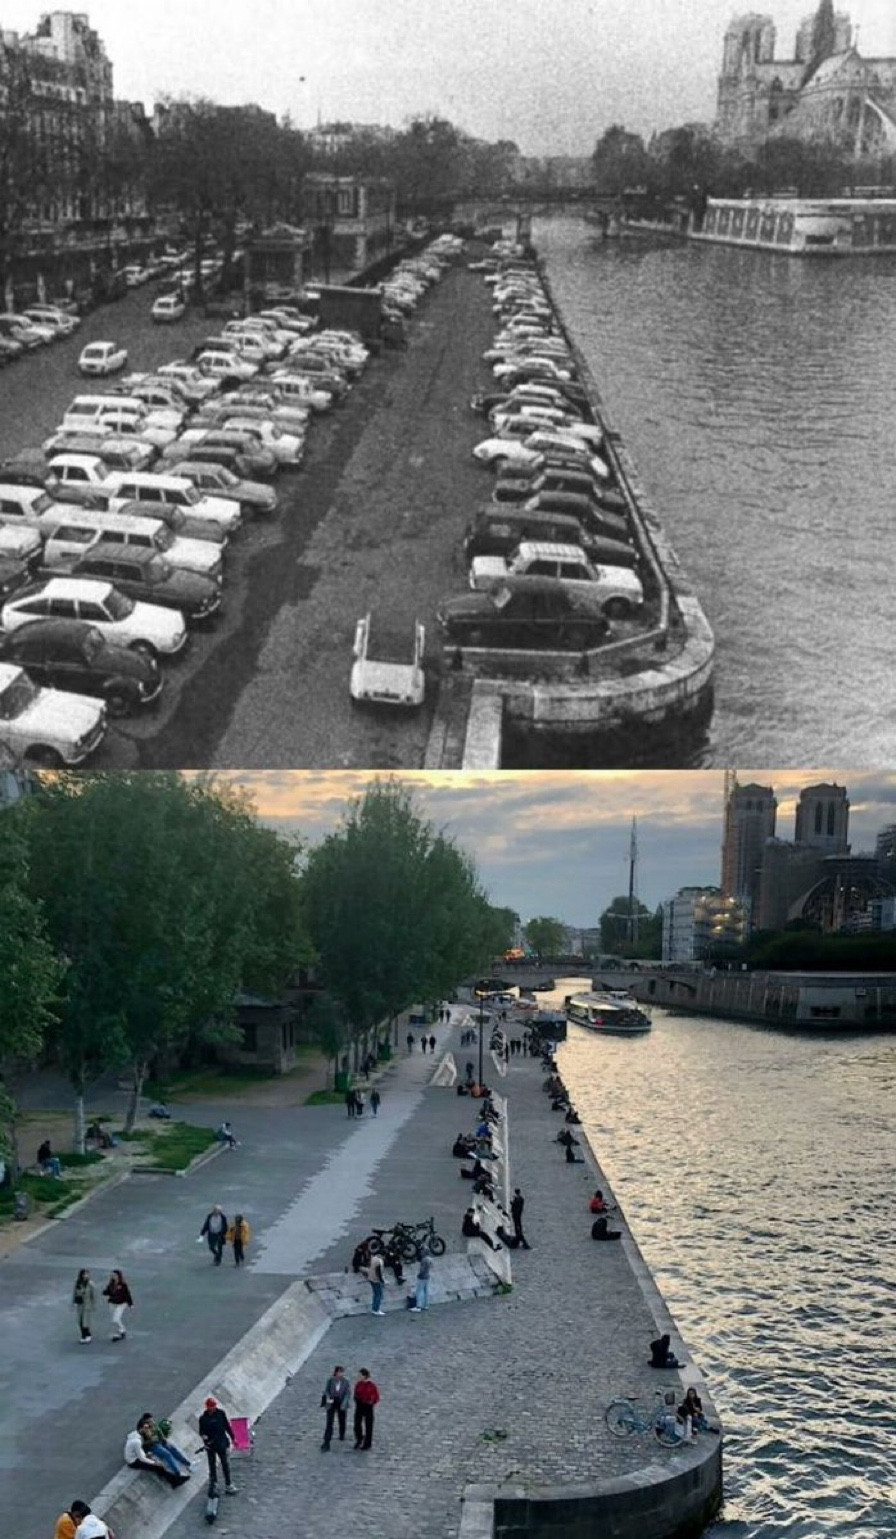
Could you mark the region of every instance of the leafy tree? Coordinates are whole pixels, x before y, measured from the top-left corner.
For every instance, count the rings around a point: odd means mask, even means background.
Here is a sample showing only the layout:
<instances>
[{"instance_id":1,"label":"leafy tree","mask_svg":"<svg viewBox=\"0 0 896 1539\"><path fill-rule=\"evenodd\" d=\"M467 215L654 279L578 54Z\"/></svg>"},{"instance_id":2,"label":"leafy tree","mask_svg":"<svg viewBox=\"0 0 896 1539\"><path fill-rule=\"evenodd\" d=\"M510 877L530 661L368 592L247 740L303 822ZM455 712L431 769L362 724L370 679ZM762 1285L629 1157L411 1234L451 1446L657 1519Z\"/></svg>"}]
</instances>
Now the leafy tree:
<instances>
[{"instance_id":1,"label":"leafy tree","mask_svg":"<svg viewBox=\"0 0 896 1539\"><path fill-rule=\"evenodd\" d=\"M326 987L344 1009L356 1046L376 1025L413 1003L439 997L488 957L493 936L489 906L478 884L472 862L420 817L408 790L393 781L378 781L350 805L341 827L308 854L302 885L308 924Z\"/></svg>"},{"instance_id":2,"label":"leafy tree","mask_svg":"<svg viewBox=\"0 0 896 1539\"><path fill-rule=\"evenodd\" d=\"M498 956L512 947L520 927L520 915L513 908L491 906L488 918L489 930L491 937L491 956Z\"/></svg>"},{"instance_id":3,"label":"leafy tree","mask_svg":"<svg viewBox=\"0 0 896 1539\"><path fill-rule=\"evenodd\" d=\"M546 958L563 954L566 942L566 927L559 919L543 916L534 918L527 922L524 928L524 934L529 945L538 956Z\"/></svg>"},{"instance_id":4,"label":"leafy tree","mask_svg":"<svg viewBox=\"0 0 896 1539\"><path fill-rule=\"evenodd\" d=\"M621 125L611 125L598 141L592 156L597 193L618 197L627 189L648 185L652 179L652 165L643 140L640 135L628 131Z\"/></svg>"},{"instance_id":5,"label":"leafy tree","mask_svg":"<svg viewBox=\"0 0 896 1539\"><path fill-rule=\"evenodd\" d=\"M18 1110L5 1082L18 1066L31 1064L38 1058L51 1025L62 968L50 942L40 904L28 892L28 846L17 810L6 810L0 817L0 1019L0 1153L11 1158L14 1171L18 1164L15 1131Z\"/></svg>"},{"instance_id":6,"label":"leafy tree","mask_svg":"<svg viewBox=\"0 0 896 1539\"><path fill-rule=\"evenodd\" d=\"M660 910L653 914L645 905L636 899L631 906L628 894L615 896L599 918L602 951L623 956L651 957L661 955L662 916Z\"/></svg>"},{"instance_id":7,"label":"leafy tree","mask_svg":"<svg viewBox=\"0 0 896 1539\"><path fill-rule=\"evenodd\" d=\"M246 802L206 780L186 781L175 775L59 776L33 810L30 825L32 887L43 902L53 943L68 963L55 1047L76 1095L76 1136L83 1141L83 1100L90 1082L111 1067L128 1067L133 1085L126 1126L132 1128L149 1066L183 1051L191 1039L224 1040L231 1034L234 997L243 984L260 987L282 984L286 972L310 955L302 928L293 850L253 822Z\"/></svg>"}]
</instances>

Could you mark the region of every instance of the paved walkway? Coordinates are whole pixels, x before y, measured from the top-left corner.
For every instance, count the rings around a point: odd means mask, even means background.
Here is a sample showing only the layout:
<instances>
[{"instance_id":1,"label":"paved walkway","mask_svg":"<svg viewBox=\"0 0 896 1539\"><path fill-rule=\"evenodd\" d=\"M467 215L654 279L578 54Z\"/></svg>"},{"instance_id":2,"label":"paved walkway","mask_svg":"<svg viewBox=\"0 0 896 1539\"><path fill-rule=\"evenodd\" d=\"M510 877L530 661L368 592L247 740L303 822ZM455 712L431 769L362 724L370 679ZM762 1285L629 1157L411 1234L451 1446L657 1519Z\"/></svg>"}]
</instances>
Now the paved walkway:
<instances>
[{"instance_id":1,"label":"paved walkway","mask_svg":"<svg viewBox=\"0 0 896 1539\"><path fill-rule=\"evenodd\" d=\"M471 1126L471 1103L428 1083L435 1062L416 1051L395 1061L383 1079L380 1117L351 1121L340 1106L229 1111L245 1142L185 1180L139 1176L97 1199L0 1265L0 1307L7 1325L0 1397L0 1499L4 1532L21 1539L44 1539L57 1512L77 1494L91 1498L119 1467L124 1432L144 1408L162 1414L187 1396L296 1276L345 1268L355 1239L374 1224L432 1215L453 1250L465 1246L458 1229L468 1190L449 1151L456 1131ZM514 1253L514 1288L508 1295L434 1307L422 1316L401 1312L340 1320L260 1421L255 1453L239 1467L240 1494L221 1511L220 1531L274 1535L287 1520L292 1539L315 1539L332 1529L418 1539L458 1534L461 1491L469 1481L577 1482L634 1469L658 1454L637 1438L620 1445L603 1428L603 1406L618 1391L638 1391L649 1399L657 1380L643 1364L653 1323L622 1246L594 1246L587 1207L593 1169L566 1166L553 1139L559 1125L542 1092L538 1062L514 1058L500 1088L508 1095L512 1176L526 1194L525 1226L534 1250ZM320 1454L322 1383L337 1359L352 1373L369 1366L383 1393L372 1454L356 1454L348 1442ZM126 1342L111 1345L101 1316L93 1344L81 1348L68 1301L75 1270L88 1263L101 1283L111 1265L122 1265L137 1299ZM213 1201L249 1215L255 1235L246 1269L214 1268L195 1234ZM197 1498L172 1525L172 1539L194 1533L201 1516ZM459 1030L435 1027L441 1045L457 1045ZM35 1502L35 1449L40 1449L41 1502Z\"/></svg>"}]
</instances>

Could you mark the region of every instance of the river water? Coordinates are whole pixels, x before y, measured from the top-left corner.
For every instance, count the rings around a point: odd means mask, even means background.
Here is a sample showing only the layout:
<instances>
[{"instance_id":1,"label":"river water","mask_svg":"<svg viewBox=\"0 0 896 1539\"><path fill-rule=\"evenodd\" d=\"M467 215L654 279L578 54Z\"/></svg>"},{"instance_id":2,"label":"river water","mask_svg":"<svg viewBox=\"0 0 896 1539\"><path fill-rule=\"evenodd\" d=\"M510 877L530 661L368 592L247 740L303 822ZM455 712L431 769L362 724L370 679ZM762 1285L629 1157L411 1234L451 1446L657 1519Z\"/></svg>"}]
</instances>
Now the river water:
<instances>
[{"instance_id":1,"label":"river water","mask_svg":"<svg viewBox=\"0 0 896 1539\"><path fill-rule=\"evenodd\" d=\"M639 1039L597 1038L573 1026L558 1061L597 1158L605 1171L652 1273L709 1385L726 1433L725 1509L708 1539L881 1539L896 1534L896 1247L893 1218L893 1180L896 1143L896 1039L885 1035L809 1036L655 1012L653 1032ZM546 1004L582 986L581 979L567 981Z\"/></svg>"},{"instance_id":2,"label":"river water","mask_svg":"<svg viewBox=\"0 0 896 1539\"><path fill-rule=\"evenodd\" d=\"M833 763L888 767L894 755L892 661L896 651L896 611L888 581L896 562L896 368L896 257L816 262L726 248L601 241L582 219L536 220L534 238L559 301L715 631L718 647L716 715L700 764L770 766Z\"/></svg>"}]
</instances>

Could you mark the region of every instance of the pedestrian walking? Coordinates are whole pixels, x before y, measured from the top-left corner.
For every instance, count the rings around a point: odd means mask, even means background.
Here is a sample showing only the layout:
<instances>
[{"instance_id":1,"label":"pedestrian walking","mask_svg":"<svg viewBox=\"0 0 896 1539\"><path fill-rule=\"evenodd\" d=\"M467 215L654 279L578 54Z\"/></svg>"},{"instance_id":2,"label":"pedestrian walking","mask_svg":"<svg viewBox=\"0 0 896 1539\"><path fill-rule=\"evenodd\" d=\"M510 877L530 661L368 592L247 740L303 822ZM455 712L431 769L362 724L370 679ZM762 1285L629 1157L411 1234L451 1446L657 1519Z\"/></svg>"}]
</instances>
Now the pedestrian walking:
<instances>
[{"instance_id":1,"label":"pedestrian walking","mask_svg":"<svg viewBox=\"0 0 896 1539\"><path fill-rule=\"evenodd\" d=\"M366 1270L367 1279L371 1286L372 1294L371 1313L378 1316L384 1316L382 1305L384 1294L384 1264L381 1255L372 1255Z\"/></svg>"},{"instance_id":2,"label":"pedestrian walking","mask_svg":"<svg viewBox=\"0 0 896 1539\"><path fill-rule=\"evenodd\" d=\"M243 1264L245 1257L245 1248L251 1237L251 1232L249 1224L241 1214L237 1214L233 1222L228 1228L226 1234L226 1241L233 1246L234 1258L234 1263L237 1267Z\"/></svg>"},{"instance_id":3,"label":"pedestrian walking","mask_svg":"<svg viewBox=\"0 0 896 1539\"><path fill-rule=\"evenodd\" d=\"M327 1379L321 1401L321 1406L326 1409L326 1415L324 1435L321 1447L322 1451L329 1451L333 1433L334 1422L338 1422L339 1440L343 1441L345 1437L347 1410L351 1392L351 1387L341 1365L336 1365L331 1376Z\"/></svg>"},{"instance_id":4,"label":"pedestrian walking","mask_svg":"<svg viewBox=\"0 0 896 1539\"><path fill-rule=\"evenodd\" d=\"M407 1045L407 1049L409 1054L413 1051L414 1043L413 1031L409 1031L406 1039Z\"/></svg>"},{"instance_id":5,"label":"pedestrian walking","mask_svg":"<svg viewBox=\"0 0 896 1539\"><path fill-rule=\"evenodd\" d=\"M374 1420L374 1409L380 1399L379 1391L367 1368L360 1368L359 1378L354 1388L354 1447L358 1449L369 1450L372 1443Z\"/></svg>"},{"instance_id":6,"label":"pedestrian walking","mask_svg":"<svg viewBox=\"0 0 896 1539\"><path fill-rule=\"evenodd\" d=\"M373 1115L377 1116L381 1100L381 1096L378 1089L374 1087L370 1095L370 1104Z\"/></svg>"},{"instance_id":7,"label":"pedestrian walking","mask_svg":"<svg viewBox=\"0 0 896 1539\"><path fill-rule=\"evenodd\" d=\"M95 1290L88 1270L82 1267L77 1275L74 1286L72 1302L76 1308L81 1342L86 1343L92 1340L91 1324L96 1302Z\"/></svg>"},{"instance_id":8,"label":"pedestrian walking","mask_svg":"<svg viewBox=\"0 0 896 1539\"><path fill-rule=\"evenodd\" d=\"M415 1289L415 1300L411 1312L424 1312L428 1307L428 1290L432 1264L429 1256L425 1251L419 1260Z\"/></svg>"},{"instance_id":9,"label":"pedestrian walking","mask_svg":"<svg viewBox=\"0 0 896 1539\"><path fill-rule=\"evenodd\" d=\"M531 1248L523 1233L522 1218L525 1200L519 1188L515 1188L513 1197L510 1204L510 1210L514 1231L514 1235L519 1245L526 1249Z\"/></svg>"},{"instance_id":10,"label":"pedestrian walking","mask_svg":"<svg viewBox=\"0 0 896 1539\"><path fill-rule=\"evenodd\" d=\"M223 1249L228 1229L228 1222L227 1217L220 1205L215 1204L205 1219L199 1235L200 1240L205 1237L215 1265L221 1265Z\"/></svg>"},{"instance_id":11,"label":"pedestrian walking","mask_svg":"<svg viewBox=\"0 0 896 1539\"><path fill-rule=\"evenodd\" d=\"M133 1298L122 1271L114 1268L102 1295L108 1300L111 1312L112 1330L111 1341L124 1339L126 1332L123 1323L125 1309L133 1309Z\"/></svg>"},{"instance_id":12,"label":"pedestrian walking","mask_svg":"<svg viewBox=\"0 0 896 1539\"><path fill-rule=\"evenodd\" d=\"M435 1054L436 1044L437 1046L435 1034L430 1034L429 1041L430 1048L431 1054Z\"/></svg>"},{"instance_id":13,"label":"pedestrian walking","mask_svg":"<svg viewBox=\"0 0 896 1539\"><path fill-rule=\"evenodd\" d=\"M207 1397L205 1407L199 1418L199 1431L206 1454L209 1474L208 1496L217 1495L217 1465L220 1465L225 1484L225 1493L229 1495L237 1494L237 1489L232 1482L229 1458L229 1450L235 1439L233 1429L229 1419L214 1397Z\"/></svg>"},{"instance_id":14,"label":"pedestrian walking","mask_svg":"<svg viewBox=\"0 0 896 1539\"><path fill-rule=\"evenodd\" d=\"M366 1098L363 1090L357 1089L355 1093L356 1117L363 1117L366 1104Z\"/></svg>"},{"instance_id":15,"label":"pedestrian walking","mask_svg":"<svg viewBox=\"0 0 896 1539\"><path fill-rule=\"evenodd\" d=\"M348 1118L354 1118L356 1109L355 1100L355 1091L350 1088L345 1091L345 1101Z\"/></svg>"}]
</instances>

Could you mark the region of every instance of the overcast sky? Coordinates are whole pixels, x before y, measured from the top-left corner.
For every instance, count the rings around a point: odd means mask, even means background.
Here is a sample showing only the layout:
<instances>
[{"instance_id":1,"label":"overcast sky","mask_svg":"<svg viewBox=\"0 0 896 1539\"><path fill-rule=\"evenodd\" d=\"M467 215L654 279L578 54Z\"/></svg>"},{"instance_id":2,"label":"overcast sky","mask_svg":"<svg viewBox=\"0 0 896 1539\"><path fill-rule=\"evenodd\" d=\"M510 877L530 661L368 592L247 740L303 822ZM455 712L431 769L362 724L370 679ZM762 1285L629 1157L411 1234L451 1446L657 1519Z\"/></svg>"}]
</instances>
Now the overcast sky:
<instances>
[{"instance_id":1,"label":"overcast sky","mask_svg":"<svg viewBox=\"0 0 896 1539\"><path fill-rule=\"evenodd\" d=\"M420 112L437 112L478 137L515 139L524 154L589 154L600 131L617 121L641 133L684 121L712 119L724 31L734 15L755 9L774 15L778 30L778 57L792 57L796 25L816 9L815 0L775 0L766 7L731 0L129 0L88 0L84 7L114 63L116 95L150 104L161 94L203 94L227 103L254 101L309 128L318 117L394 124ZM860 27L860 49L865 55L896 54L896 5L893 0L855 0L840 5ZM31 0L4 0L0 26L25 32L33 29L44 6Z\"/></svg>"},{"instance_id":2,"label":"overcast sky","mask_svg":"<svg viewBox=\"0 0 896 1539\"><path fill-rule=\"evenodd\" d=\"M493 902L515 908L525 919L549 913L577 927L593 925L614 896L627 891L631 816L638 819L638 897L652 909L683 885L719 884L724 776L717 772L502 772L498 775L405 773L397 778L412 788L421 813L471 854ZM270 771L219 776L249 788L264 820L313 844L337 826L350 797L361 793L375 775L358 772ZM847 788L851 804L850 835L853 852L872 849L879 828L896 822L896 772L853 772L828 768L805 771L738 771L739 781L773 785L779 802L777 835L792 840L795 801L801 787L831 780Z\"/></svg>"}]
</instances>

